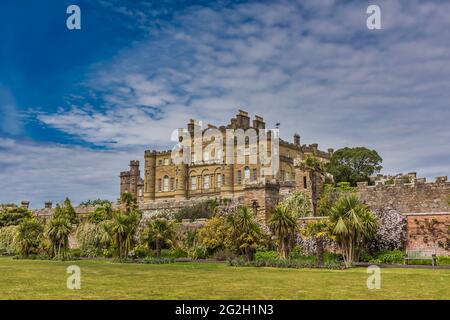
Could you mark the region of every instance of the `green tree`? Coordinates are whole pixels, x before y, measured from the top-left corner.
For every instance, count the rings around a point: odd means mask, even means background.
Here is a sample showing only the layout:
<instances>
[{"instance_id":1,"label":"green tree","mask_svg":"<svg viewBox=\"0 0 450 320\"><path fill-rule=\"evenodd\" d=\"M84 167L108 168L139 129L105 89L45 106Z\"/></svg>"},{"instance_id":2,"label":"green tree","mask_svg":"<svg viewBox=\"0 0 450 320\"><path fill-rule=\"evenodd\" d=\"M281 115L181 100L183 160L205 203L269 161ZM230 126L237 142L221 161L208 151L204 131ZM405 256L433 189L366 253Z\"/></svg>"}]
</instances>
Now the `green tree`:
<instances>
[{"instance_id":1,"label":"green tree","mask_svg":"<svg viewBox=\"0 0 450 320\"><path fill-rule=\"evenodd\" d=\"M242 206L237 208L234 214L230 215L227 220L231 230L232 239L235 245L235 248L244 255L248 261L253 260L256 247L263 242L266 235L257 220L254 212L246 207Z\"/></svg>"},{"instance_id":2,"label":"green tree","mask_svg":"<svg viewBox=\"0 0 450 320\"><path fill-rule=\"evenodd\" d=\"M226 217L219 216L215 216L207 221L203 227L198 230L197 235L198 241L200 245L204 246L207 250L208 254L212 254L217 251L232 247L232 240L230 236L231 230Z\"/></svg>"},{"instance_id":3,"label":"green tree","mask_svg":"<svg viewBox=\"0 0 450 320\"><path fill-rule=\"evenodd\" d=\"M112 219L105 222L104 227L112 242L115 247L115 255L120 261L128 257L128 254L131 249L133 245L134 236L135 236L141 216L140 212L137 210L133 210L129 212L114 211L112 215ZM103 243L107 239L102 239Z\"/></svg>"},{"instance_id":4,"label":"green tree","mask_svg":"<svg viewBox=\"0 0 450 320\"><path fill-rule=\"evenodd\" d=\"M32 212L25 208L21 208L14 205L9 205L11 206L1 206L0 209L0 227L11 226L20 224L22 221L32 217Z\"/></svg>"},{"instance_id":5,"label":"green tree","mask_svg":"<svg viewBox=\"0 0 450 320\"><path fill-rule=\"evenodd\" d=\"M338 150L334 152L327 167L328 172L333 175L335 182L349 182L352 186L356 186L357 182L370 181L369 177L375 173L379 172L382 168L381 163L382 163L382 159L376 151L361 147L350 148L346 147Z\"/></svg>"},{"instance_id":6,"label":"green tree","mask_svg":"<svg viewBox=\"0 0 450 320\"><path fill-rule=\"evenodd\" d=\"M273 232L276 237L278 245L278 250L281 258L285 259L288 257L295 239L296 234L298 230L297 222L293 214L284 207L279 205L275 207L275 208L269 220L269 225Z\"/></svg>"},{"instance_id":7,"label":"green tree","mask_svg":"<svg viewBox=\"0 0 450 320\"><path fill-rule=\"evenodd\" d=\"M341 196L353 194L356 192L356 188L350 186L350 183L346 182L340 182L335 185L330 184L326 184L320 197L318 203L317 216L329 216L331 209L335 203Z\"/></svg>"},{"instance_id":8,"label":"green tree","mask_svg":"<svg viewBox=\"0 0 450 320\"><path fill-rule=\"evenodd\" d=\"M67 198L64 200L63 207L63 211L64 213L68 218L72 224L76 224L79 223L79 220L74 208L73 207L71 202L69 198Z\"/></svg>"},{"instance_id":9,"label":"green tree","mask_svg":"<svg viewBox=\"0 0 450 320\"><path fill-rule=\"evenodd\" d=\"M171 245L173 240L175 236L175 224L171 221L167 219L163 218L156 218L148 221L143 237L147 243L149 247L153 244L155 244L157 258L161 258L161 249L164 244Z\"/></svg>"},{"instance_id":10,"label":"green tree","mask_svg":"<svg viewBox=\"0 0 450 320\"><path fill-rule=\"evenodd\" d=\"M344 262L347 267L351 266L353 262L358 261L361 250L365 246L366 242L372 238L376 231L378 226L378 220L376 215L370 211L368 207L361 203L359 199L354 195L350 195L341 197L332 208L329 217L332 232L335 237L337 243L342 251Z\"/></svg>"},{"instance_id":11,"label":"green tree","mask_svg":"<svg viewBox=\"0 0 450 320\"><path fill-rule=\"evenodd\" d=\"M325 244L326 240L329 239L331 234L330 225L328 222L319 220L311 223L306 224L305 228L301 232L303 236L308 237L313 239L316 245L316 249L317 265L319 266L323 265L324 258Z\"/></svg>"},{"instance_id":12,"label":"green tree","mask_svg":"<svg viewBox=\"0 0 450 320\"><path fill-rule=\"evenodd\" d=\"M311 214L311 204L310 200L307 195L303 192L296 192L289 196L279 204L283 206L294 215L295 218L310 216Z\"/></svg>"},{"instance_id":13,"label":"green tree","mask_svg":"<svg viewBox=\"0 0 450 320\"><path fill-rule=\"evenodd\" d=\"M26 257L33 253L37 253L39 248L40 242L43 236L44 229L43 225L33 218L29 218L24 220L18 225L17 230L17 234L15 240L16 245L20 254Z\"/></svg>"},{"instance_id":14,"label":"green tree","mask_svg":"<svg viewBox=\"0 0 450 320\"><path fill-rule=\"evenodd\" d=\"M312 212L315 217L317 210L317 205L319 193L318 190L318 177L325 175L325 166L321 160L314 156L308 156L303 160L299 164L301 170L309 173L311 184L311 192Z\"/></svg>"},{"instance_id":15,"label":"green tree","mask_svg":"<svg viewBox=\"0 0 450 320\"><path fill-rule=\"evenodd\" d=\"M90 213L88 217L89 222L97 224L103 221L108 220L112 218L113 210L112 205L110 202L106 202L96 207L93 212Z\"/></svg>"},{"instance_id":16,"label":"green tree","mask_svg":"<svg viewBox=\"0 0 450 320\"><path fill-rule=\"evenodd\" d=\"M69 236L72 230L72 225L69 218L63 214L58 216L54 215L50 220L48 224L46 229L45 234L51 242L52 251L52 255L58 259L65 258L66 252L68 248L69 244Z\"/></svg>"},{"instance_id":17,"label":"green tree","mask_svg":"<svg viewBox=\"0 0 450 320\"><path fill-rule=\"evenodd\" d=\"M132 194L128 192L125 192L121 194L120 201L120 205L121 203L124 207L125 213L129 214L131 211L139 209L138 208L137 201L136 197Z\"/></svg>"}]
</instances>

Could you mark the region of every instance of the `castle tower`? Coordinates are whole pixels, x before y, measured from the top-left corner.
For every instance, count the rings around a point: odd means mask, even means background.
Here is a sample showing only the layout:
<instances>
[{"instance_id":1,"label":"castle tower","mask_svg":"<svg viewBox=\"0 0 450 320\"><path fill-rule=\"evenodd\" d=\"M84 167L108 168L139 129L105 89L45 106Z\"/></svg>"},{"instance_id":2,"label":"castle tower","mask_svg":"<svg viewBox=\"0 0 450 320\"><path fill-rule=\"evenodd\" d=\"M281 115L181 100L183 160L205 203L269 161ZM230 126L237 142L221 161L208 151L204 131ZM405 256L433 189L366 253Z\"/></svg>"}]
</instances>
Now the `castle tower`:
<instances>
[{"instance_id":1,"label":"castle tower","mask_svg":"<svg viewBox=\"0 0 450 320\"><path fill-rule=\"evenodd\" d=\"M147 150L145 153L145 166L144 189L144 201L155 200L156 176L156 151Z\"/></svg>"}]
</instances>

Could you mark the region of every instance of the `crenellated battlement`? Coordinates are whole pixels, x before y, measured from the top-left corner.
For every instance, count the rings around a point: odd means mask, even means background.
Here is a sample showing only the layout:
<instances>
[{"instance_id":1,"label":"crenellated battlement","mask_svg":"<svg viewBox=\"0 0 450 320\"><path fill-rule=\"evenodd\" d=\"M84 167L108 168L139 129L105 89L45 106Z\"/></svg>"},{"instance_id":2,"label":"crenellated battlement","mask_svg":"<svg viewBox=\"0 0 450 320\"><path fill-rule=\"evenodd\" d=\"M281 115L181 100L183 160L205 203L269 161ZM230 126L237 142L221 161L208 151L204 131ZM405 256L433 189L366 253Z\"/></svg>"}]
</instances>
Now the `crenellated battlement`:
<instances>
[{"instance_id":1,"label":"crenellated battlement","mask_svg":"<svg viewBox=\"0 0 450 320\"><path fill-rule=\"evenodd\" d=\"M376 180L374 186L369 186L367 182L361 182L357 184L357 192L360 199L373 209L376 209L389 207L397 210L402 213L421 212L446 212L450 211L449 199L450 195L450 182L446 176L437 177L431 182L427 182L425 178L417 178L415 174L408 174L411 178L410 182L405 182L401 179Z\"/></svg>"}]
</instances>

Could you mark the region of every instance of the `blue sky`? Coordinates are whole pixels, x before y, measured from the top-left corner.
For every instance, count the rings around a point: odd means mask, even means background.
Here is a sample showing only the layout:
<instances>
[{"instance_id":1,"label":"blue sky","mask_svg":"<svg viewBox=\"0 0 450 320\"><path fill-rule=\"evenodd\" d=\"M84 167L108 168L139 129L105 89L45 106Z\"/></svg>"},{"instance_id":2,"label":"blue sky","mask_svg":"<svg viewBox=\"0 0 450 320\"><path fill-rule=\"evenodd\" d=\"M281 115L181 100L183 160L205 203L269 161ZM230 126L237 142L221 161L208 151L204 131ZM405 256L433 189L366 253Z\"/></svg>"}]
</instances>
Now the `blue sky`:
<instances>
[{"instance_id":1,"label":"blue sky","mask_svg":"<svg viewBox=\"0 0 450 320\"><path fill-rule=\"evenodd\" d=\"M269 126L281 121L281 135L288 140L294 132L299 132L303 143L318 143L322 149L350 146L366 146L378 150L384 160L384 173L415 172L430 179L450 173L450 40L448 36L450 4L446 1L213 1L28 1L26 5L18 1L7 0L0 3L0 189L0 202L32 201L32 207L39 207L47 200L60 201L67 195L76 202L97 197L115 199L118 194L118 172L127 168L128 159L143 159L143 151L150 148L165 149L171 146L170 132L192 118L223 125L239 108L264 116ZM366 8L370 3L381 6L382 30L367 30L366 25ZM66 7L71 4L80 5L82 30L70 31L66 28Z\"/></svg>"}]
</instances>

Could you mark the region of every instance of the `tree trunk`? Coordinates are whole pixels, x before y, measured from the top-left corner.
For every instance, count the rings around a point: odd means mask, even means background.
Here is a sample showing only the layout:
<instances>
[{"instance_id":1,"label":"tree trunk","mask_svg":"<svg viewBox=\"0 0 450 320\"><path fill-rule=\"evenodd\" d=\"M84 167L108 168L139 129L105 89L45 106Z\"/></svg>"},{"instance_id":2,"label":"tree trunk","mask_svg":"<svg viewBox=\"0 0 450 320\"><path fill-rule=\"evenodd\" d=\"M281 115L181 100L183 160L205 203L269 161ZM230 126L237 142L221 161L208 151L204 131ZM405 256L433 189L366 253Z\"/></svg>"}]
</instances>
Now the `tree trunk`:
<instances>
[{"instance_id":1,"label":"tree trunk","mask_svg":"<svg viewBox=\"0 0 450 320\"><path fill-rule=\"evenodd\" d=\"M161 256L161 246L160 241L158 238L156 241L156 250L157 258L160 258Z\"/></svg>"},{"instance_id":2,"label":"tree trunk","mask_svg":"<svg viewBox=\"0 0 450 320\"><path fill-rule=\"evenodd\" d=\"M317 208L317 177L315 172L314 171L310 171L311 187L311 198L313 210L313 216L316 216Z\"/></svg>"}]
</instances>

